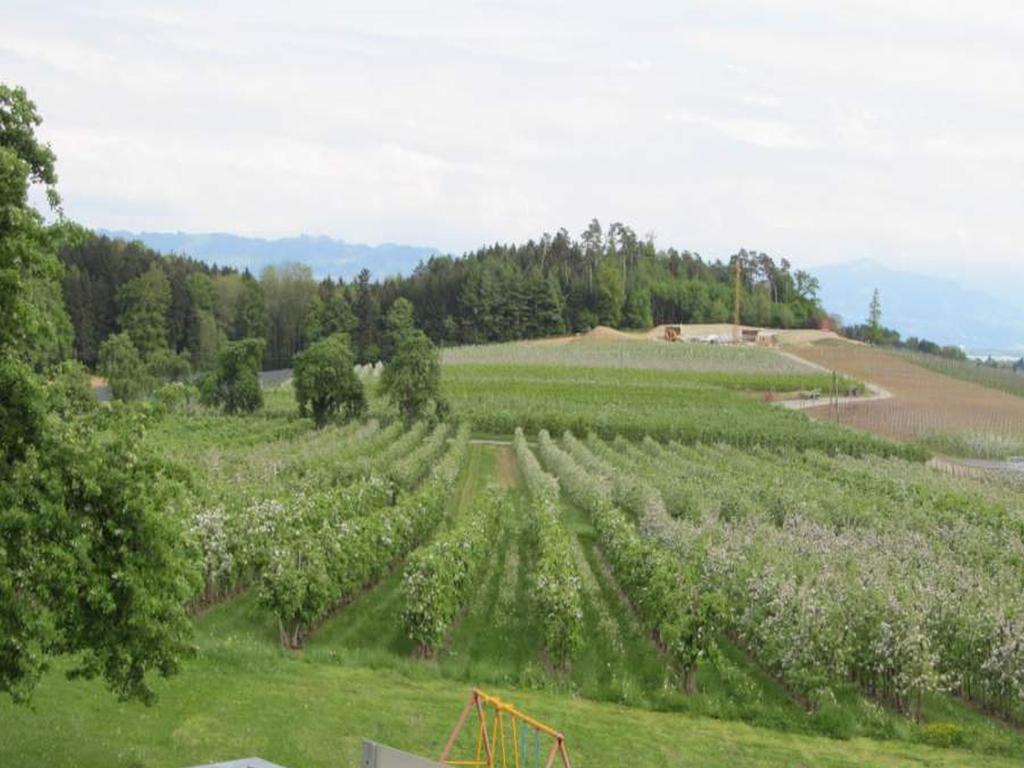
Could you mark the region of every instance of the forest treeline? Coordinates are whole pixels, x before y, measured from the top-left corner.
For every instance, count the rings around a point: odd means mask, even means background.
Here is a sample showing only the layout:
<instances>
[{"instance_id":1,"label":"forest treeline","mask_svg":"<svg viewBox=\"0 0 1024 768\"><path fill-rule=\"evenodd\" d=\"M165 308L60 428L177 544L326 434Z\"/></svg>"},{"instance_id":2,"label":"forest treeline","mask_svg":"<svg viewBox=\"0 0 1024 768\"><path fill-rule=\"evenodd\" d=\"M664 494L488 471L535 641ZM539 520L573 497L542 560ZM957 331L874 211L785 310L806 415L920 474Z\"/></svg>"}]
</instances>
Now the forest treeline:
<instances>
[{"instance_id":1,"label":"forest treeline","mask_svg":"<svg viewBox=\"0 0 1024 768\"><path fill-rule=\"evenodd\" d=\"M413 304L416 323L439 345L497 342L586 331L599 324L619 328L647 328L660 323L712 323L732 321L735 266L740 265L742 323L786 328L819 326L826 316L817 298L818 282L810 275L763 253L741 250L727 261L708 261L691 252L657 248L651 238L642 239L629 227L616 222L605 228L595 220L576 238L565 230L520 244L493 244L461 257L435 256L420 264L410 276L373 280L366 269L349 283L329 278L317 281L308 266L292 263L264 269L258 276L209 264L183 256L160 254L137 242L124 242L79 229L63 239L59 252L64 268L64 301L74 329L73 355L92 369L102 368L103 344L115 334L126 334L142 358L167 379L187 369L208 370L225 341L260 337L266 341L263 365L268 369L289 367L296 352L340 330L350 334L357 363L374 362L391 356L384 318L396 299L405 298Z\"/></svg>"}]
</instances>

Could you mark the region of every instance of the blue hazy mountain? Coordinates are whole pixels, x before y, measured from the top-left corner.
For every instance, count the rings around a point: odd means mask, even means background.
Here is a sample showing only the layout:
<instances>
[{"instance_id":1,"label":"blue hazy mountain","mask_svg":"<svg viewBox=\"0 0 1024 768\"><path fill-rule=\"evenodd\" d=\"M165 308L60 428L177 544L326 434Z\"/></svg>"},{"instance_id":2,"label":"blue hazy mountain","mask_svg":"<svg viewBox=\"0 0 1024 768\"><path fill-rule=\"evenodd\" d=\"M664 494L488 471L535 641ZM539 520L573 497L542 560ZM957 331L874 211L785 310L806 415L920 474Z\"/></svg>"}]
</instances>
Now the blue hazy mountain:
<instances>
[{"instance_id":1,"label":"blue hazy mountain","mask_svg":"<svg viewBox=\"0 0 1024 768\"><path fill-rule=\"evenodd\" d=\"M224 233L134 232L100 229L99 233L115 238L140 241L150 248L165 253L184 254L211 264L251 270L256 275L265 266L289 262L300 262L309 266L317 278L331 277L349 280L364 268L368 268L375 278L411 273L419 263L438 252L435 248L388 243L372 246L321 236L302 235L277 239L265 239Z\"/></svg>"},{"instance_id":2,"label":"blue hazy mountain","mask_svg":"<svg viewBox=\"0 0 1024 768\"><path fill-rule=\"evenodd\" d=\"M811 270L821 283L820 297L827 310L840 316L849 324L865 322L873 291L879 289L884 325L897 330L905 337L916 336L941 343L962 346L972 353L1005 352L1024 352L1024 314L1020 308L1020 303L954 280L892 269L867 259L815 268Z\"/></svg>"}]
</instances>

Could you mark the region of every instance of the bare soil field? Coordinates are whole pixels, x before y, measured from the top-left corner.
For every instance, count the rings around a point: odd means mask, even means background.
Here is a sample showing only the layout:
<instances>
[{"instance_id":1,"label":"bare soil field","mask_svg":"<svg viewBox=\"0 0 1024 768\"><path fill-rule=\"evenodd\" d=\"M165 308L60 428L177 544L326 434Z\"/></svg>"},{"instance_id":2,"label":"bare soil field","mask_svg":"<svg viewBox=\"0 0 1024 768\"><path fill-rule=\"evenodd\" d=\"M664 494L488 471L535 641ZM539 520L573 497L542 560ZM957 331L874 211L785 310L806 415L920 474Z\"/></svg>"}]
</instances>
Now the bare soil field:
<instances>
[{"instance_id":1,"label":"bare soil field","mask_svg":"<svg viewBox=\"0 0 1024 768\"><path fill-rule=\"evenodd\" d=\"M646 331L623 331L605 326L597 326L587 333L530 340L522 343L530 345L563 345L569 343L592 341L664 341L667 327L681 328L681 340L686 340L709 336L730 337L734 335L737 326L719 322L718 324L658 325ZM743 326L743 328L767 331L776 335L781 344L806 344L818 341L839 338L834 332L809 329L792 329L788 330Z\"/></svg>"},{"instance_id":2,"label":"bare soil field","mask_svg":"<svg viewBox=\"0 0 1024 768\"><path fill-rule=\"evenodd\" d=\"M844 403L839 406L839 419L844 424L898 439L914 439L932 435L974 432L1017 435L1024 433L1024 399L1002 392L930 371L890 353L866 345L833 338L802 344L790 342L787 351L817 365L846 374L879 386L891 393L892 398L867 402ZM827 404L806 410L809 415L825 418L836 415Z\"/></svg>"}]
</instances>

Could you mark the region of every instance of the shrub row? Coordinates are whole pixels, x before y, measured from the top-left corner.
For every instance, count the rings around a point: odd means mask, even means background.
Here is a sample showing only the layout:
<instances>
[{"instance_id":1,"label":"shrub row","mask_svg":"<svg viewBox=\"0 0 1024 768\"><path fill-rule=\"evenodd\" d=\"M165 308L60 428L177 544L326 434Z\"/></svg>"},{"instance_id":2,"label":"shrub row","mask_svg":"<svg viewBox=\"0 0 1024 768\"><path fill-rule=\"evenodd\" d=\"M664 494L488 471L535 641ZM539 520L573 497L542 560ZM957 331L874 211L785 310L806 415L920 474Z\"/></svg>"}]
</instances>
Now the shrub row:
<instances>
[{"instance_id":1,"label":"shrub row","mask_svg":"<svg viewBox=\"0 0 1024 768\"><path fill-rule=\"evenodd\" d=\"M491 547L502 520L507 516L509 504L507 495L493 488L474 504L473 508L462 517L453 528L430 544L415 551L406 565L402 585L402 620L407 636L416 642L420 654L425 656L433 653L443 640L455 618L463 607L487 562Z\"/></svg>"},{"instance_id":2,"label":"shrub row","mask_svg":"<svg viewBox=\"0 0 1024 768\"><path fill-rule=\"evenodd\" d=\"M423 478L445 449L450 429L448 424L440 423L434 429L418 446L406 455L399 458L390 467L384 468L388 475L400 486L408 489L416 486Z\"/></svg>"},{"instance_id":3,"label":"shrub row","mask_svg":"<svg viewBox=\"0 0 1024 768\"><path fill-rule=\"evenodd\" d=\"M466 452L469 428L460 429L451 448L419 489L399 497L395 504L381 506L363 515L353 516L345 503L318 505L313 509L299 509L280 525L275 525L268 550L268 558L261 574L259 594L261 603L278 617L282 643L288 647L300 647L311 630L339 605L350 600L365 587L381 578L394 564L427 536L440 521Z\"/></svg>"},{"instance_id":4,"label":"shrub row","mask_svg":"<svg viewBox=\"0 0 1024 768\"><path fill-rule=\"evenodd\" d=\"M545 465L552 470L571 499L591 515L603 550L610 563L614 574L643 622L682 671L686 691L695 692L697 663L715 650L715 622L720 610L720 600L716 594L700 592L694 566L671 556L653 542L642 538L625 514L614 505L609 484L587 472L571 456L556 445L547 432L539 432L539 451Z\"/></svg>"},{"instance_id":5,"label":"shrub row","mask_svg":"<svg viewBox=\"0 0 1024 768\"><path fill-rule=\"evenodd\" d=\"M536 555L533 594L544 629L545 646L557 664L564 667L582 643L582 605L581 580L575 564L571 535L560 520L558 497L558 481L543 470L528 445L521 429L515 431L514 445L517 459L531 495L530 520Z\"/></svg>"}]
</instances>

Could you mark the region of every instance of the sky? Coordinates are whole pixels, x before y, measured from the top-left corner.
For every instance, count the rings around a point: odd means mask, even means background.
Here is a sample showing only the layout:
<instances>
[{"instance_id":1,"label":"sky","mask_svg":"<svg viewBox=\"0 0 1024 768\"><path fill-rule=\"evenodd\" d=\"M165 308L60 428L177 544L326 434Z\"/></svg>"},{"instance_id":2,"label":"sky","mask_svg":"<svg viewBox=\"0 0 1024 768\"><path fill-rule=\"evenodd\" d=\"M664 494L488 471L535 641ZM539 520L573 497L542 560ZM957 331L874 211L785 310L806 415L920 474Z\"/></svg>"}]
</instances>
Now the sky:
<instances>
[{"instance_id":1,"label":"sky","mask_svg":"<svg viewBox=\"0 0 1024 768\"><path fill-rule=\"evenodd\" d=\"M591 218L624 222L660 243L724 258L742 246L789 258L801 267L864 258L915 271L1024 286L1021 249L1024 193L1024 14L1015 0L847 0L556 2L188 2L28 2L0 0L0 79L26 87L45 118L39 133L55 148L66 214L88 226L141 231L221 231L260 236L325 234L351 241L420 243L456 253L489 242L527 239L563 226L578 234Z\"/></svg>"}]
</instances>

